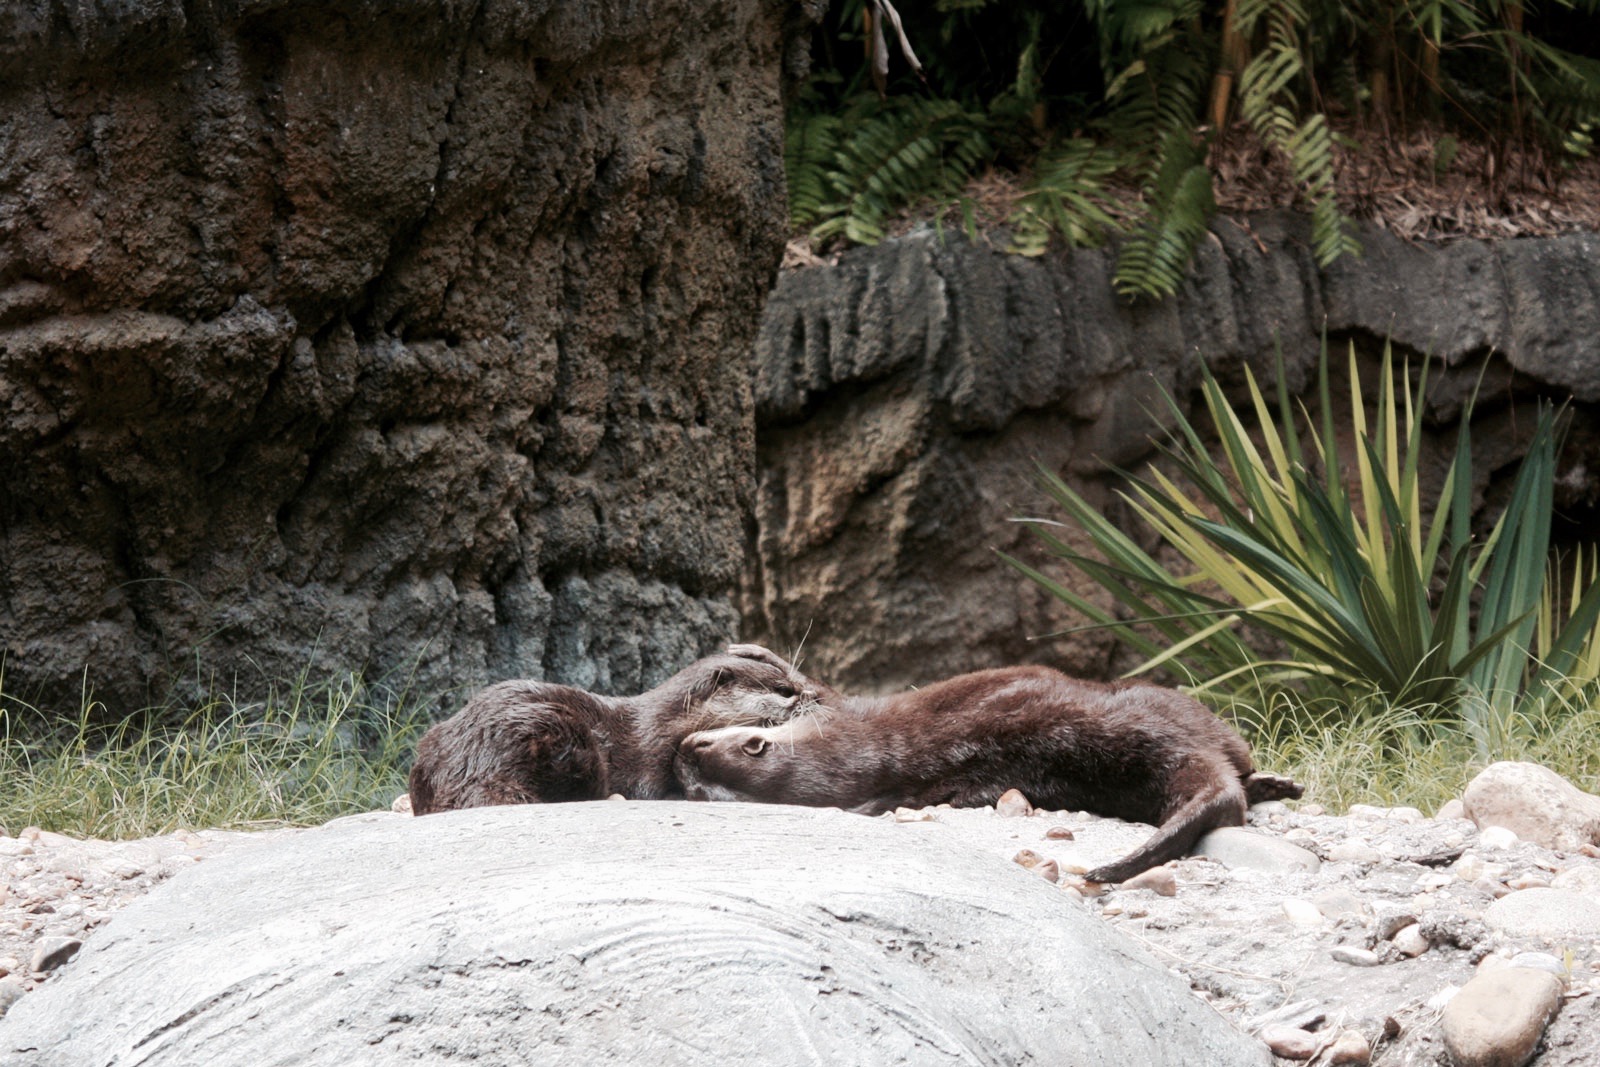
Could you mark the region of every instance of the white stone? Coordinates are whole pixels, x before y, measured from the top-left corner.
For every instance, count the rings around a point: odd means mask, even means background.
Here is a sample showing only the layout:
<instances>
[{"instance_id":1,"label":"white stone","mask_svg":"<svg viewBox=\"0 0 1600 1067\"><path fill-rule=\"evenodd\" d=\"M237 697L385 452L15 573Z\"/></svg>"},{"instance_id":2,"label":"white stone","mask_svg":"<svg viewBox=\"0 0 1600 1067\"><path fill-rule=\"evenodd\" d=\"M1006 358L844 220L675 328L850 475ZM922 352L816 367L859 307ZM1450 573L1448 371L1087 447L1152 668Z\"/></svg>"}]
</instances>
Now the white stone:
<instances>
[{"instance_id":1,"label":"white stone","mask_svg":"<svg viewBox=\"0 0 1600 1067\"><path fill-rule=\"evenodd\" d=\"M1197 843L1193 851L1229 868L1244 868L1279 874L1317 871L1321 861L1311 852L1296 845L1256 831L1232 827L1224 827L1210 832Z\"/></svg>"},{"instance_id":2,"label":"white stone","mask_svg":"<svg viewBox=\"0 0 1600 1067\"><path fill-rule=\"evenodd\" d=\"M1305 926L1319 926L1323 924L1324 918L1320 910L1312 902L1295 898L1291 898L1283 901L1281 906L1284 913L1294 924Z\"/></svg>"},{"instance_id":3,"label":"white stone","mask_svg":"<svg viewBox=\"0 0 1600 1067\"><path fill-rule=\"evenodd\" d=\"M1439 820L1456 820L1465 818L1465 809L1463 801L1459 798L1454 798L1444 803L1434 817Z\"/></svg>"},{"instance_id":4,"label":"white stone","mask_svg":"<svg viewBox=\"0 0 1600 1067\"><path fill-rule=\"evenodd\" d=\"M1412 923L1396 933L1391 940L1397 950L1407 957L1416 957L1426 952L1431 947L1431 943L1427 937L1423 935L1418 924Z\"/></svg>"},{"instance_id":5,"label":"white stone","mask_svg":"<svg viewBox=\"0 0 1600 1067\"><path fill-rule=\"evenodd\" d=\"M1484 921L1496 932L1512 937L1600 938L1600 908L1592 897L1566 890L1551 888L1533 888L1509 894L1491 903L1484 913Z\"/></svg>"},{"instance_id":6,"label":"white stone","mask_svg":"<svg viewBox=\"0 0 1600 1067\"><path fill-rule=\"evenodd\" d=\"M1378 851L1365 841L1358 838L1350 838L1331 847L1327 853L1327 858L1334 862L1347 862L1368 865L1382 862L1383 856Z\"/></svg>"},{"instance_id":7,"label":"white stone","mask_svg":"<svg viewBox=\"0 0 1600 1067\"><path fill-rule=\"evenodd\" d=\"M1481 831L1478 842L1480 847L1487 849L1506 849L1515 846L1520 840L1516 832L1507 827L1492 824Z\"/></svg>"}]
</instances>

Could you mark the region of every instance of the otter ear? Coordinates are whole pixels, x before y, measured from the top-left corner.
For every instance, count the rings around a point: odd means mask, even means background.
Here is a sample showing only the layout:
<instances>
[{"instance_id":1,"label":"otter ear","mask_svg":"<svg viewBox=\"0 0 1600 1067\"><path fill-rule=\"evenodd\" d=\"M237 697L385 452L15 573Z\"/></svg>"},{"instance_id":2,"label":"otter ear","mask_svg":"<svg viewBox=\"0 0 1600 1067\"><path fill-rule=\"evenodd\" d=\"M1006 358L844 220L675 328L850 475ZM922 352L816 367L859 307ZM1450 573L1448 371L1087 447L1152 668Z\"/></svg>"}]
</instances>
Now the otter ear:
<instances>
[{"instance_id":1,"label":"otter ear","mask_svg":"<svg viewBox=\"0 0 1600 1067\"><path fill-rule=\"evenodd\" d=\"M775 667L787 673L795 670L790 663L770 650L759 644L731 644L727 649L727 654L734 657L759 661Z\"/></svg>"},{"instance_id":2,"label":"otter ear","mask_svg":"<svg viewBox=\"0 0 1600 1067\"><path fill-rule=\"evenodd\" d=\"M741 746L742 751L751 757L758 757L764 754L770 743L765 738L758 736L752 736L744 741Z\"/></svg>"}]
</instances>

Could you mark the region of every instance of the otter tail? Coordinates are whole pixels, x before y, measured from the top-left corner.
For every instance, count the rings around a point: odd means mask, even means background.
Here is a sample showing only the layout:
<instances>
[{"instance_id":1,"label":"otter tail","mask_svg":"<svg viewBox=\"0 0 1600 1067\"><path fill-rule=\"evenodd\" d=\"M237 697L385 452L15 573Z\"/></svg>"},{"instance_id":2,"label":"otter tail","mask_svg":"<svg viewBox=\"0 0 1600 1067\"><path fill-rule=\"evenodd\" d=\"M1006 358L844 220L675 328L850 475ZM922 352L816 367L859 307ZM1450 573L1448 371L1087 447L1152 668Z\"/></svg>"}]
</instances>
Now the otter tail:
<instances>
[{"instance_id":1,"label":"otter tail","mask_svg":"<svg viewBox=\"0 0 1600 1067\"><path fill-rule=\"evenodd\" d=\"M1304 788L1290 778L1256 772L1246 777L1244 784L1247 800L1250 805L1276 800L1301 798Z\"/></svg>"},{"instance_id":2,"label":"otter tail","mask_svg":"<svg viewBox=\"0 0 1600 1067\"><path fill-rule=\"evenodd\" d=\"M1145 870L1187 854L1205 833L1222 826L1243 825L1247 802L1245 792L1237 779L1223 776L1223 768L1197 761L1182 769L1172 791L1177 797L1189 796L1166 815L1156 832L1140 847L1120 860L1090 871L1083 877L1093 882L1121 882Z\"/></svg>"}]
</instances>

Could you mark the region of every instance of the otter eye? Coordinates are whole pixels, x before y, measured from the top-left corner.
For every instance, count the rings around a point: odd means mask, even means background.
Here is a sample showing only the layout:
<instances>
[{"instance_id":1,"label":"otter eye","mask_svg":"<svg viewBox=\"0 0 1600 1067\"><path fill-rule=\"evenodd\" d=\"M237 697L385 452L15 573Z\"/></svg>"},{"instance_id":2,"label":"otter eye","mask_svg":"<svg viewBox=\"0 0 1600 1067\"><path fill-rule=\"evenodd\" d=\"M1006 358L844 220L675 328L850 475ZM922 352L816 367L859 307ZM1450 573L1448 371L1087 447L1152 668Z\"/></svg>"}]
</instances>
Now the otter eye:
<instances>
[{"instance_id":1,"label":"otter eye","mask_svg":"<svg viewBox=\"0 0 1600 1067\"><path fill-rule=\"evenodd\" d=\"M755 757L761 756L765 751L768 746L767 739L760 737L751 737L744 741L741 747L746 754Z\"/></svg>"},{"instance_id":2,"label":"otter eye","mask_svg":"<svg viewBox=\"0 0 1600 1067\"><path fill-rule=\"evenodd\" d=\"M781 683L773 687L773 692L782 697L786 698L790 698L796 695L797 691L793 686L786 683Z\"/></svg>"}]
</instances>

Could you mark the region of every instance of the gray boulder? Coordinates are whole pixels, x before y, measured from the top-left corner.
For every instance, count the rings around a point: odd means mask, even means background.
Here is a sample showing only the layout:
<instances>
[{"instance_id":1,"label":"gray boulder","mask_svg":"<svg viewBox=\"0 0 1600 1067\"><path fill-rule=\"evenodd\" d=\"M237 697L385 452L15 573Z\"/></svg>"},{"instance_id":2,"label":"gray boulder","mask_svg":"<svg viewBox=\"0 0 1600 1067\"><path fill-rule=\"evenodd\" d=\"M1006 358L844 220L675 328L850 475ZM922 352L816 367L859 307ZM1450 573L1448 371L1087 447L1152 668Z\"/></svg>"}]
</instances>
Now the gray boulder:
<instances>
[{"instance_id":1,"label":"gray boulder","mask_svg":"<svg viewBox=\"0 0 1600 1067\"><path fill-rule=\"evenodd\" d=\"M1268 1054L1068 894L1018 867L892 823L822 809L665 803L580 804L463 810L414 820L386 814L341 821L316 832L239 849L198 866L118 915L43 989L24 998L0 1024L0 1060L10 1067L320 1064L443 1062L574 1064L953 1064L1240 1065L1268 1063Z\"/></svg>"}]
</instances>

